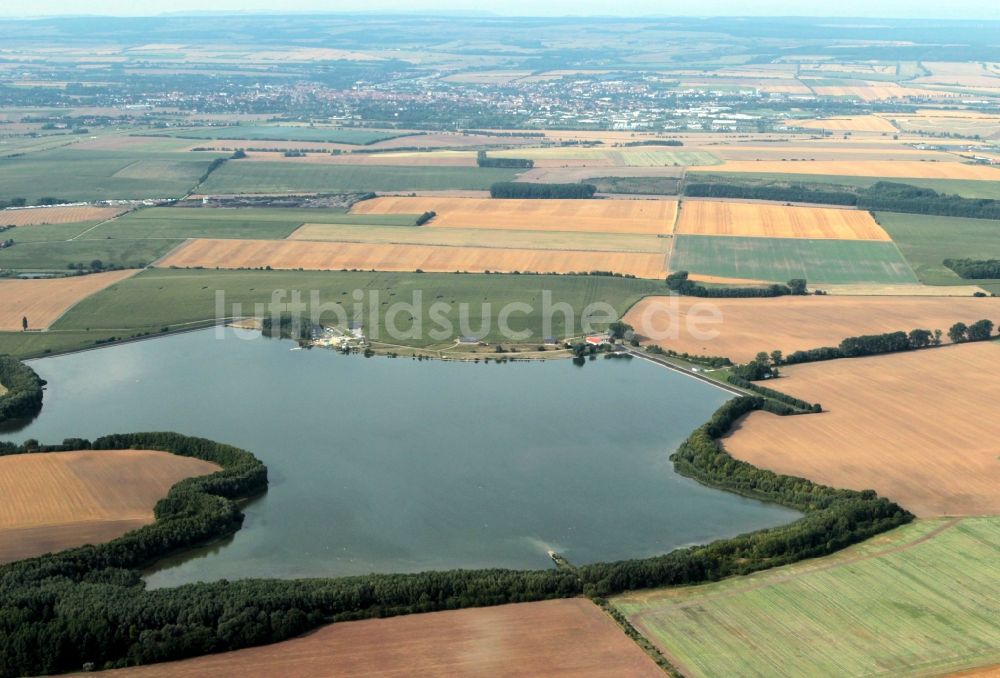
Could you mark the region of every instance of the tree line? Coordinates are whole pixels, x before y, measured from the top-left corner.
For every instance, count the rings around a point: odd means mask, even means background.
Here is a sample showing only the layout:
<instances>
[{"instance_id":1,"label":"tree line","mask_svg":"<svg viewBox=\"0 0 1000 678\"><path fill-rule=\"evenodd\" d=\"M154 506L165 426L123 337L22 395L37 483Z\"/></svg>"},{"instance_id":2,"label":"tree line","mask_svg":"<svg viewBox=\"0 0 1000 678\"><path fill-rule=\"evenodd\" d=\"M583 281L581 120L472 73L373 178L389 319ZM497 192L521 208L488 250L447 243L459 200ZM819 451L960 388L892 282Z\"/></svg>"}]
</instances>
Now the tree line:
<instances>
[{"instance_id":1,"label":"tree line","mask_svg":"<svg viewBox=\"0 0 1000 678\"><path fill-rule=\"evenodd\" d=\"M518 158L490 158L485 150L481 150L477 152L477 165L481 168L510 168L529 169L534 167L534 161L530 159Z\"/></svg>"},{"instance_id":2,"label":"tree line","mask_svg":"<svg viewBox=\"0 0 1000 678\"><path fill-rule=\"evenodd\" d=\"M859 357L913 350L942 345L944 333L939 329L933 331L926 329L917 328L908 332L900 331L879 334L848 337L841 341L838 347L821 347L812 349L795 351L780 359L779 364L788 365L837 359ZM967 325L961 321L950 326L947 335L950 341L954 343L989 340L992 336L994 323L986 318Z\"/></svg>"},{"instance_id":3,"label":"tree line","mask_svg":"<svg viewBox=\"0 0 1000 678\"><path fill-rule=\"evenodd\" d=\"M592 198L597 190L593 184L577 183L543 183L521 182L499 182L493 184L490 189L491 197L501 199L585 199Z\"/></svg>"},{"instance_id":4,"label":"tree line","mask_svg":"<svg viewBox=\"0 0 1000 678\"><path fill-rule=\"evenodd\" d=\"M32 368L9 355L0 355L0 384L6 388L6 392L0 396L0 424L13 420L27 418L36 416L41 409L43 398L43 388L46 382L39 377Z\"/></svg>"},{"instance_id":5,"label":"tree line","mask_svg":"<svg viewBox=\"0 0 1000 678\"><path fill-rule=\"evenodd\" d=\"M707 287L697 282L690 280L688 271L677 271L667 275L666 282L668 289L682 295L699 297L716 298L776 297L790 295L807 295L807 279L792 279L786 284L774 284L763 286L753 286L737 287L733 286Z\"/></svg>"},{"instance_id":6,"label":"tree line","mask_svg":"<svg viewBox=\"0 0 1000 678\"><path fill-rule=\"evenodd\" d=\"M949 258L943 261L944 266L952 270L962 278L969 279L1000 279L1000 259L994 259L978 260L967 258L961 258L957 259Z\"/></svg>"},{"instance_id":7,"label":"tree line","mask_svg":"<svg viewBox=\"0 0 1000 678\"><path fill-rule=\"evenodd\" d=\"M828 188L817 188L796 183L763 184L730 180L712 180L684 184L684 196L695 197L752 199L789 202L799 202L851 206L870 211L885 211L954 217L989 219L1000 219L1000 201L991 199L975 199L940 193L934 190L898 182L880 181L866 188L839 186Z\"/></svg>"}]
</instances>

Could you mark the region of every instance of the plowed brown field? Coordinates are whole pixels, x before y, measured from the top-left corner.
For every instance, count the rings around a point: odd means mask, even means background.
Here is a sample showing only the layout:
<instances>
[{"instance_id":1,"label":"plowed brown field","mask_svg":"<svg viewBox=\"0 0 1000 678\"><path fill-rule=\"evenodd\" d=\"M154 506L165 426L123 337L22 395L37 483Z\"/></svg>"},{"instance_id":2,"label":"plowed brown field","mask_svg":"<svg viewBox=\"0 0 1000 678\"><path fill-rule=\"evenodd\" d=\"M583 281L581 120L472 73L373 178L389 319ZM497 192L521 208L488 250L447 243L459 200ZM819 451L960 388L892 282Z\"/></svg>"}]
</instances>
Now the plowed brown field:
<instances>
[{"instance_id":1,"label":"plowed brown field","mask_svg":"<svg viewBox=\"0 0 1000 678\"><path fill-rule=\"evenodd\" d=\"M420 214L432 210L438 215L426 226L436 228L487 228L492 229L651 234L671 233L678 203L672 200L535 200L417 197L383 197L356 203L351 212L358 214Z\"/></svg>"},{"instance_id":2,"label":"plowed brown field","mask_svg":"<svg viewBox=\"0 0 1000 678\"><path fill-rule=\"evenodd\" d=\"M981 319L1000 320L1000 298L944 297L858 297L806 296L802 297L728 299L700 299L688 297L647 297L629 310L624 319L641 335L654 338L652 342L664 348L701 355L722 355L737 361L750 361L758 352L779 349L786 353L824 346L836 346L844 337L920 328L946 330L957 321L968 323ZM718 323L698 319L710 318L716 310L721 315ZM717 332L719 336L699 335L698 328L710 332Z\"/></svg>"},{"instance_id":3,"label":"plowed brown field","mask_svg":"<svg viewBox=\"0 0 1000 678\"><path fill-rule=\"evenodd\" d=\"M570 599L451 611L332 624L304 637L272 645L164 664L113 671L110 675L195 678L245 674L263 678L309 678L316 676L360 677L365 676L505 676L578 676L582 678L625 676L640 678L662 676L662 671L596 606L585 599Z\"/></svg>"},{"instance_id":4,"label":"plowed brown field","mask_svg":"<svg viewBox=\"0 0 1000 678\"><path fill-rule=\"evenodd\" d=\"M153 521L153 508L158 500L165 496L172 485L185 478L215 472L220 467L201 460L158 451L125 450L121 451L87 451L16 455L0 457L0 494L4 499L0 504L0 563L80 545L110 540L140 526Z\"/></svg>"},{"instance_id":5,"label":"plowed brown field","mask_svg":"<svg viewBox=\"0 0 1000 678\"><path fill-rule=\"evenodd\" d=\"M823 484L856 489L873 489L920 516L1000 514L1000 421L995 410L1000 394L1000 384L994 376L1000 371L1000 346L986 342L859 359L851 359L788 367L784 377L770 386L812 402L820 402L827 411L816 415L781 417L760 412L753 413L724 440L725 448L737 458L780 473L802 476Z\"/></svg>"},{"instance_id":6,"label":"plowed brown field","mask_svg":"<svg viewBox=\"0 0 1000 678\"><path fill-rule=\"evenodd\" d=\"M23 280L17 279L0 280L0 331L22 330L22 317L28 317L30 329L47 328L71 307L88 296L135 274L135 269L63 278Z\"/></svg>"},{"instance_id":7,"label":"plowed brown field","mask_svg":"<svg viewBox=\"0 0 1000 678\"><path fill-rule=\"evenodd\" d=\"M805 207L792 207L766 204L693 200L685 200L682 207L676 233L706 235L858 240L891 241L890 237L875 221L868 211Z\"/></svg>"},{"instance_id":8,"label":"plowed brown field","mask_svg":"<svg viewBox=\"0 0 1000 678\"><path fill-rule=\"evenodd\" d=\"M631 274L644 278L657 278L665 275L666 255L657 253L633 253L480 247L463 247L335 242L197 239L189 241L160 261L159 267L250 268L270 267L276 269L339 270L348 269L389 271L466 272L506 272L569 273L599 270Z\"/></svg>"}]
</instances>

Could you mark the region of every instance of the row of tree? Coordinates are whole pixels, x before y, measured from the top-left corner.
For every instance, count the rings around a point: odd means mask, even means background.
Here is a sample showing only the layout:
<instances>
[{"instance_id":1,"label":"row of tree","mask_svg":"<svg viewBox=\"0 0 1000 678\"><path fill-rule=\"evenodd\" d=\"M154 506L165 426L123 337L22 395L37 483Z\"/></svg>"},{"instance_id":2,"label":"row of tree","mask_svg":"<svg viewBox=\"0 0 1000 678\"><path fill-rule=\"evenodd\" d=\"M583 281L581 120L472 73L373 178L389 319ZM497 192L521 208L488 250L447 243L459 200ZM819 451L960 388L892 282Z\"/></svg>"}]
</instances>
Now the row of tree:
<instances>
[{"instance_id":1,"label":"row of tree","mask_svg":"<svg viewBox=\"0 0 1000 678\"><path fill-rule=\"evenodd\" d=\"M788 202L800 202L852 206L871 211L886 211L955 217L990 219L1000 219L1000 201L989 199L974 199L940 193L934 190L897 182L880 181L867 188L840 186L828 188L817 188L796 183L771 183L767 184L744 182L727 179L686 183L684 187L684 195L694 197L753 199Z\"/></svg>"},{"instance_id":2,"label":"row of tree","mask_svg":"<svg viewBox=\"0 0 1000 678\"><path fill-rule=\"evenodd\" d=\"M679 271L668 274L666 278L666 286L672 291L688 296L715 298L776 297L790 295L804 295L808 293L806 279L792 279L786 284L774 284L763 286L753 286L741 287L731 286L707 287L695 281L689 279L689 271Z\"/></svg>"},{"instance_id":3,"label":"row of tree","mask_svg":"<svg viewBox=\"0 0 1000 678\"><path fill-rule=\"evenodd\" d=\"M919 328L908 332L900 331L871 335L864 335L846 338L836 347L824 347L796 351L779 359L778 363L787 365L836 359L859 357L913 350L942 345L944 333L939 329L933 331ZM957 322L949 328L947 335L951 342L983 341L992 338L994 323L986 318L968 325L962 322Z\"/></svg>"},{"instance_id":4,"label":"row of tree","mask_svg":"<svg viewBox=\"0 0 1000 678\"><path fill-rule=\"evenodd\" d=\"M507 199L588 199L593 197L597 189L593 184L577 183L543 183L521 182L499 182L492 185L490 190L492 198Z\"/></svg>"},{"instance_id":5,"label":"row of tree","mask_svg":"<svg viewBox=\"0 0 1000 678\"><path fill-rule=\"evenodd\" d=\"M13 420L22 419L36 416L42 408L44 381L27 365L8 355L0 355L0 383L7 391L0 396L0 424Z\"/></svg>"},{"instance_id":6,"label":"row of tree","mask_svg":"<svg viewBox=\"0 0 1000 678\"><path fill-rule=\"evenodd\" d=\"M967 279L1000 279L1000 259L977 260L966 258L957 259L949 258L943 261L944 265L952 270L961 277Z\"/></svg>"},{"instance_id":7,"label":"row of tree","mask_svg":"<svg viewBox=\"0 0 1000 678\"><path fill-rule=\"evenodd\" d=\"M530 159L518 158L494 157L490 159L486 151L482 150L477 152L477 165L481 168L506 168L529 169L534 167L534 161Z\"/></svg>"}]
</instances>

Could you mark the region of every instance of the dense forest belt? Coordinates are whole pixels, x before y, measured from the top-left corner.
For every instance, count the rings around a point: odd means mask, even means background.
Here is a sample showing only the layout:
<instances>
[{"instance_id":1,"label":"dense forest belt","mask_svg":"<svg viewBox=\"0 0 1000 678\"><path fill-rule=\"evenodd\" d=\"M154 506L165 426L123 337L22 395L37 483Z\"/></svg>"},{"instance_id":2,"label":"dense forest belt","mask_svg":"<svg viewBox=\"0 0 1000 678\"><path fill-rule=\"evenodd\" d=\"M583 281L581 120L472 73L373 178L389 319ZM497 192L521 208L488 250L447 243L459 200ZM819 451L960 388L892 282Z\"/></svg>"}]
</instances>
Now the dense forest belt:
<instances>
[{"instance_id":1,"label":"dense forest belt","mask_svg":"<svg viewBox=\"0 0 1000 678\"><path fill-rule=\"evenodd\" d=\"M166 554L238 531L244 519L234 500L263 491L267 484L267 468L249 452L213 441L170 433L113 434L92 442L72 438L55 447L0 445L0 455L87 449L151 449L200 458L221 465L221 472L178 482L155 508L156 522L105 544L74 549L0 566L0 677L153 663L286 640L328 622L581 595L602 595L645 587L699 583L823 555L911 520L909 513L870 492L855 492L816 485L804 479L778 475L732 459L716 441L740 417L757 408L784 415L798 413L793 407L761 397L741 397L728 402L694 432L673 457L678 471L713 486L801 510L806 516L791 524L675 551L659 557L582 566L575 571L560 569L529 571L493 569L357 576L332 579L219 581L146 591L139 570Z\"/></svg>"},{"instance_id":2,"label":"dense forest belt","mask_svg":"<svg viewBox=\"0 0 1000 678\"><path fill-rule=\"evenodd\" d=\"M28 418L36 416L42 407L44 381L30 367L10 356L0 354L0 383L5 389L0 395L0 425L13 420Z\"/></svg>"},{"instance_id":3,"label":"dense forest belt","mask_svg":"<svg viewBox=\"0 0 1000 678\"><path fill-rule=\"evenodd\" d=\"M539 183L497 182L490 187L491 198L498 199L591 199L597 190L594 185L585 183Z\"/></svg>"},{"instance_id":4,"label":"dense forest belt","mask_svg":"<svg viewBox=\"0 0 1000 678\"><path fill-rule=\"evenodd\" d=\"M867 188L833 185L819 186L803 183L747 181L716 179L686 183L683 190L685 196L698 197L746 199L853 206L863 210L896 212L967 218L1000 219L1000 201L989 199L975 199L943 194L933 190L898 182L880 181Z\"/></svg>"},{"instance_id":5,"label":"dense forest belt","mask_svg":"<svg viewBox=\"0 0 1000 678\"><path fill-rule=\"evenodd\" d=\"M1000 279L1000 259L975 260L966 258L960 259L952 259L950 258L943 261L944 266L948 267L961 277L967 279ZM998 232L998 238L1000 238L1000 232Z\"/></svg>"}]
</instances>

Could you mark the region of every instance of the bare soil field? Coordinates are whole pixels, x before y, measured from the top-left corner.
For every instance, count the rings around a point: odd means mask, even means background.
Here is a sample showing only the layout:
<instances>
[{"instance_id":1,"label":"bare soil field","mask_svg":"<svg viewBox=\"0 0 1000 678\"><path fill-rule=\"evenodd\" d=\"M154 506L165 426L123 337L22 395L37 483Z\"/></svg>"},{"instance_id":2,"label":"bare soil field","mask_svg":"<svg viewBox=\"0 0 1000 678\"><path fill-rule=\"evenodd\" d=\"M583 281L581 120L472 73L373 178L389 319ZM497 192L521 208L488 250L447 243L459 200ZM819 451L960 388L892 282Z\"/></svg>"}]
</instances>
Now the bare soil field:
<instances>
[{"instance_id":1,"label":"bare soil field","mask_svg":"<svg viewBox=\"0 0 1000 678\"><path fill-rule=\"evenodd\" d=\"M689 297L647 297L629 310L624 319L640 334L663 348L703 355L727 356L736 361L749 361L760 351L781 350L785 353L825 346L836 346L845 337L919 328L946 330L956 322L970 323L980 319L1000 320L1000 298L889 296L885 297L806 296L798 297L728 299L701 299ZM716 311L722 316L718 322L707 321ZM698 328L710 333L699 338Z\"/></svg>"},{"instance_id":2,"label":"bare soil field","mask_svg":"<svg viewBox=\"0 0 1000 678\"><path fill-rule=\"evenodd\" d=\"M383 197L356 203L351 212L357 214L421 214L428 211L435 211L437 216L427 224L426 228L476 228L518 230L623 233L655 235L671 233L678 203L672 200L638 200L622 201L600 200L544 200Z\"/></svg>"},{"instance_id":3,"label":"bare soil field","mask_svg":"<svg viewBox=\"0 0 1000 678\"><path fill-rule=\"evenodd\" d=\"M356 676L578 676L582 678L622 676L648 677L663 676L662 671L626 636L609 616L585 599L570 599L451 611L332 624L304 637L268 646L164 664L114 671L114 675L195 678L245 673L260 677L301 678L322 675L346 678Z\"/></svg>"},{"instance_id":4,"label":"bare soil field","mask_svg":"<svg viewBox=\"0 0 1000 678\"><path fill-rule=\"evenodd\" d=\"M1000 459L996 442L1000 434L1000 421L994 409L1000 394L1000 383L994 377L1000 370L1000 347L990 341L892 355L792 366L783 371L785 376L770 386L823 406L823 414L784 418L753 412L723 441L730 454L760 467L838 487L875 490L922 517L997 514L1000 510Z\"/></svg>"},{"instance_id":5,"label":"bare soil field","mask_svg":"<svg viewBox=\"0 0 1000 678\"><path fill-rule=\"evenodd\" d=\"M960 162L868 161L855 162L839 161L727 161L720 165L691 168L695 170L724 172L773 173L786 173L810 175L861 176L884 177L1000 181L1000 169L984 165L965 164Z\"/></svg>"},{"instance_id":6,"label":"bare soil field","mask_svg":"<svg viewBox=\"0 0 1000 678\"><path fill-rule=\"evenodd\" d=\"M665 275L666 259L665 254L550 250L488 247L462 247L334 242L196 239L187 242L159 262L160 267L237 269L270 267L274 269L411 271L420 270L428 272L498 272L575 273L599 270L630 274L643 278L658 278Z\"/></svg>"},{"instance_id":7,"label":"bare soil field","mask_svg":"<svg viewBox=\"0 0 1000 678\"><path fill-rule=\"evenodd\" d=\"M868 211L807 207L794 207L757 203L748 203L700 200L685 200L682 205L676 231L679 234L692 234L705 235L860 240L891 241L890 237L875 221Z\"/></svg>"},{"instance_id":8,"label":"bare soil field","mask_svg":"<svg viewBox=\"0 0 1000 678\"><path fill-rule=\"evenodd\" d=\"M88 451L16 455L0 457L0 495L5 499L0 505L0 563L84 544L110 540L135 528L153 521L153 508L158 500L165 496L172 485L185 478L216 472L219 467L208 462L163 452L142 450Z\"/></svg>"},{"instance_id":9,"label":"bare soil field","mask_svg":"<svg viewBox=\"0 0 1000 678\"><path fill-rule=\"evenodd\" d=\"M305 224L288 236L287 240L378 243L479 247L620 252L657 252L665 254L669 252L672 239L648 235L591 233L560 231L538 231L487 229L437 228L327 224Z\"/></svg>"},{"instance_id":10,"label":"bare soil field","mask_svg":"<svg viewBox=\"0 0 1000 678\"><path fill-rule=\"evenodd\" d=\"M59 224L89 221L101 221L110 219L126 210L113 207L78 206L70 207L53 207L22 209L10 209L0 211L0 226L24 226L46 224Z\"/></svg>"},{"instance_id":11,"label":"bare soil field","mask_svg":"<svg viewBox=\"0 0 1000 678\"><path fill-rule=\"evenodd\" d=\"M893 133L898 131L890 121L874 115L862 115L858 116L848 116L810 120L792 120L787 122L787 126L834 131L880 132Z\"/></svg>"},{"instance_id":12,"label":"bare soil field","mask_svg":"<svg viewBox=\"0 0 1000 678\"><path fill-rule=\"evenodd\" d=\"M0 279L0 331L20 331L22 327L22 318L27 316L30 329L47 328L75 304L94 293L135 274L137 270L125 270L53 279Z\"/></svg>"}]
</instances>

